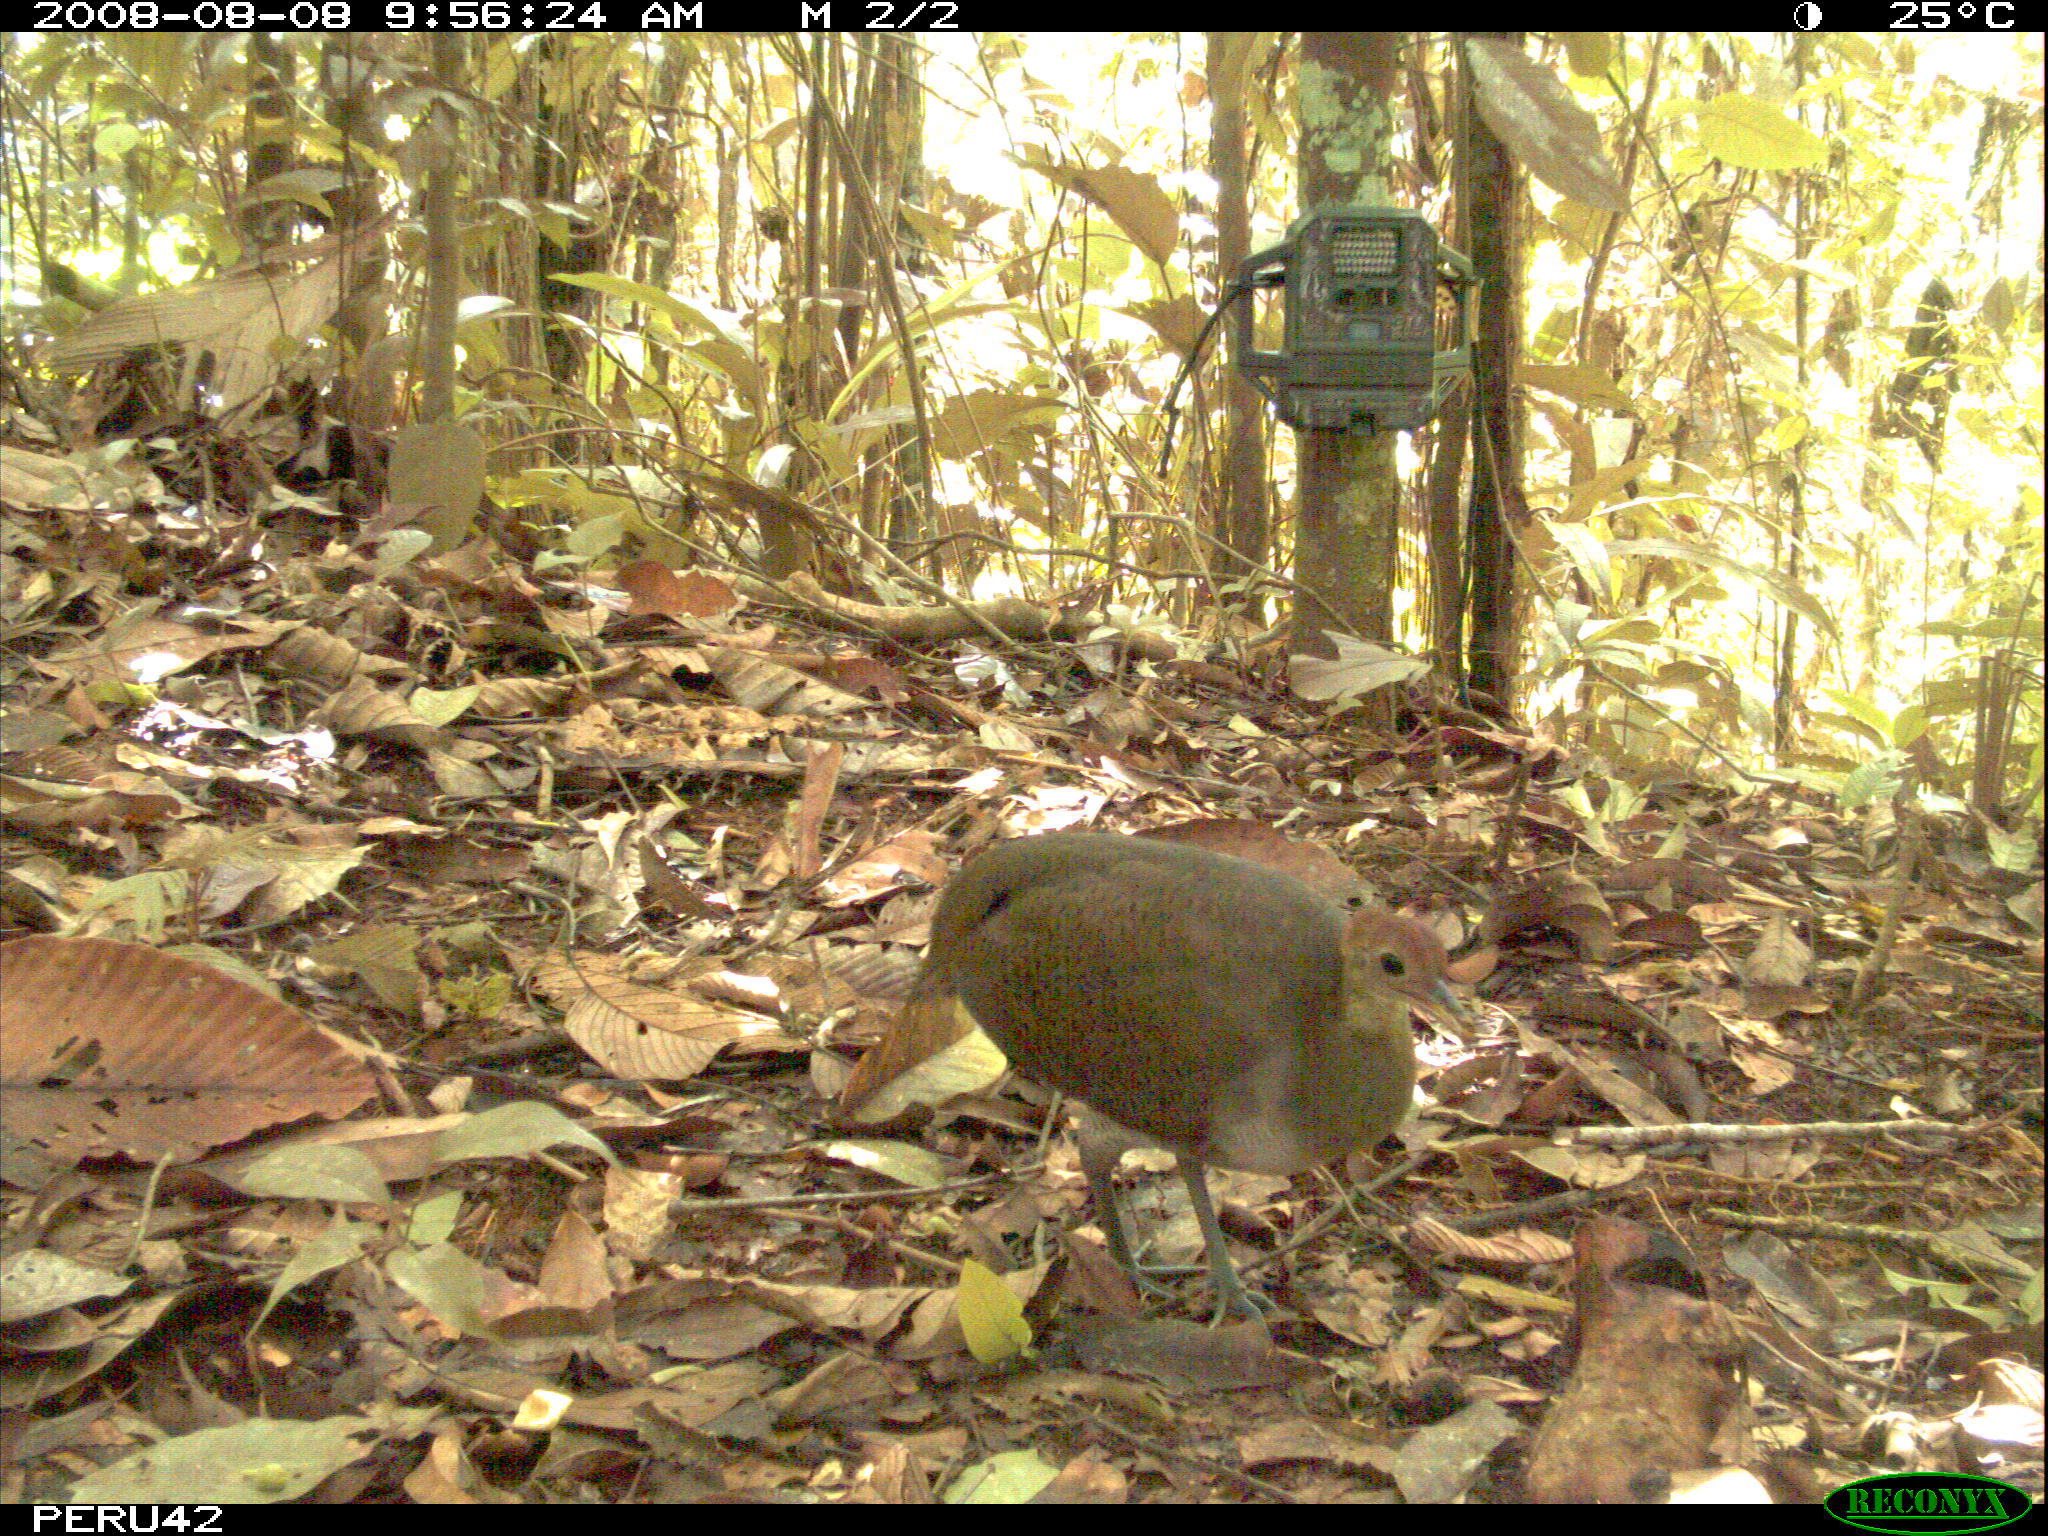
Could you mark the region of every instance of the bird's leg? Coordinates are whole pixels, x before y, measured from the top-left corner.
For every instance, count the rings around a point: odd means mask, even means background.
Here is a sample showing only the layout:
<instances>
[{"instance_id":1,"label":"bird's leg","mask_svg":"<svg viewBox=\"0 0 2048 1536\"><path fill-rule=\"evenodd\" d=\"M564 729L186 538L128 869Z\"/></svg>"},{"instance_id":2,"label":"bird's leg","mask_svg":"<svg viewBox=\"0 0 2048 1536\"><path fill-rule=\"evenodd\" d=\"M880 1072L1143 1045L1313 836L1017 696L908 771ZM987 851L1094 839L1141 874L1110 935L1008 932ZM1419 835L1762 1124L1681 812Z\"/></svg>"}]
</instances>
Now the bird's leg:
<instances>
[{"instance_id":1,"label":"bird's leg","mask_svg":"<svg viewBox=\"0 0 2048 1536\"><path fill-rule=\"evenodd\" d=\"M1088 1184L1093 1205L1113 1259L1123 1268L1141 1294L1162 1301L1174 1293L1138 1264L1128 1241L1126 1216L1114 1185L1114 1172L1126 1147L1124 1139L1092 1117L1085 1117L1076 1137L1078 1159Z\"/></svg>"},{"instance_id":2,"label":"bird's leg","mask_svg":"<svg viewBox=\"0 0 2048 1536\"><path fill-rule=\"evenodd\" d=\"M1082 1106L1077 1106L1076 1141L1078 1158L1112 1257L1125 1270L1142 1296L1168 1301L1176 1294L1155 1276L1193 1272L1194 1266L1141 1266L1129 1241L1128 1214L1115 1187L1114 1174L1123 1153L1138 1143L1128 1132ZM1206 1183L1206 1170L1200 1161L1176 1156L1176 1163L1203 1237L1208 1268L1218 1304L1211 1322L1219 1323L1230 1313L1256 1318L1264 1315L1271 1305L1245 1289L1231 1262Z\"/></svg>"},{"instance_id":3,"label":"bird's leg","mask_svg":"<svg viewBox=\"0 0 2048 1536\"><path fill-rule=\"evenodd\" d=\"M1272 1307L1271 1303L1246 1289L1229 1256L1225 1238L1216 1217L1206 1181L1206 1170L1200 1162L1181 1157L1176 1162L1203 1235L1217 1304L1211 1320L1212 1326L1219 1325L1232 1311L1251 1319L1262 1318Z\"/></svg>"}]
</instances>

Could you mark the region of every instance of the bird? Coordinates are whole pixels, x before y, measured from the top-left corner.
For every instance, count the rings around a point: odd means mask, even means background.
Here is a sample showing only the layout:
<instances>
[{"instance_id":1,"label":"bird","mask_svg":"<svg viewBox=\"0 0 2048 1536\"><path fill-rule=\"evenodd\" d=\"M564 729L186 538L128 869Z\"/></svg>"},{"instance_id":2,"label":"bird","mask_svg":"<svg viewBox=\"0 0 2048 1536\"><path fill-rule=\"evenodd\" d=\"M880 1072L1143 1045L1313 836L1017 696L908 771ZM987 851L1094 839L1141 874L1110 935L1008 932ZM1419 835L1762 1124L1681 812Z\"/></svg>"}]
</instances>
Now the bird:
<instances>
[{"instance_id":1,"label":"bird","mask_svg":"<svg viewBox=\"0 0 2048 1536\"><path fill-rule=\"evenodd\" d=\"M1447 983L1444 947L1422 924L1375 906L1348 913L1298 880L1269 866L1185 844L1101 832L1060 832L1001 841L970 859L944 888L934 911L927 957L912 990L913 1007L952 998L1024 1074L1081 1102L1079 1158L1112 1255L1145 1291L1158 1290L1135 1264L1110 1176L1127 1147L1148 1142L1171 1150L1202 1231L1219 1322L1231 1312L1257 1317L1264 1309L1232 1267L1206 1184L1207 1166L1290 1175L1377 1142L1405 1119L1416 1070L1409 1004L1465 1017Z\"/></svg>"}]
</instances>

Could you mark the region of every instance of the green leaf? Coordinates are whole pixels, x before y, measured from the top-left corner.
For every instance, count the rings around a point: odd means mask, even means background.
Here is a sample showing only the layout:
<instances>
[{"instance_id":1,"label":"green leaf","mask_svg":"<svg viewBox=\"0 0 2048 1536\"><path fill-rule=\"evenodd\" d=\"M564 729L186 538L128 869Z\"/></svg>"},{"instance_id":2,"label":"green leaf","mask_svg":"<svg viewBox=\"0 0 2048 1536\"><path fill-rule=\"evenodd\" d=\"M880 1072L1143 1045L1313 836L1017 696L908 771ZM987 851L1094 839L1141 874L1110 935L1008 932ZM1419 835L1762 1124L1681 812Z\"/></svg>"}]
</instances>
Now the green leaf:
<instances>
[{"instance_id":1,"label":"green leaf","mask_svg":"<svg viewBox=\"0 0 2048 1536\"><path fill-rule=\"evenodd\" d=\"M362 1255L369 1229L351 1222L340 1212L336 1210L328 1227L313 1239L300 1245L274 1280L264 1304L249 1327L247 1336L253 1337L277 1304L298 1287L319 1276L339 1268Z\"/></svg>"},{"instance_id":2,"label":"green leaf","mask_svg":"<svg viewBox=\"0 0 2048 1536\"><path fill-rule=\"evenodd\" d=\"M1699 114L1701 145L1712 155L1735 168L1764 171L1785 171L1822 165L1827 157L1827 143L1818 135L1756 97L1731 91L1704 105Z\"/></svg>"},{"instance_id":3,"label":"green leaf","mask_svg":"<svg viewBox=\"0 0 2048 1536\"><path fill-rule=\"evenodd\" d=\"M455 1161L527 1155L561 1143L592 1151L614 1166L618 1159L602 1141L551 1106L534 1102L519 1102L498 1106L436 1135L433 1150L442 1160Z\"/></svg>"},{"instance_id":4,"label":"green leaf","mask_svg":"<svg viewBox=\"0 0 2048 1536\"><path fill-rule=\"evenodd\" d=\"M1612 607L1614 595L1612 564L1605 543L1583 524L1545 519L1545 526L1605 609Z\"/></svg>"},{"instance_id":5,"label":"green leaf","mask_svg":"<svg viewBox=\"0 0 2048 1536\"><path fill-rule=\"evenodd\" d=\"M385 1433L371 1418L348 1415L307 1422L257 1418L226 1428L207 1429L157 1442L77 1481L68 1496L75 1502L108 1505L273 1503L302 1496L338 1470L372 1453Z\"/></svg>"},{"instance_id":6,"label":"green leaf","mask_svg":"<svg viewBox=\"0 0 2048 1536\"><path fill-rule=\"evenodd\" d=\"M386 1204L390 1193L375 1163L357 1147L339 1144L309 1144L278 1149L237 1170L224 1170L217 1175L232 1187L252 1196Z\"/></svg>"},{"instance_id":7,"label":"green leaf","mask_svg":"<svg viewBox=\"0 0 2048 1536\"><path fill-rule=\"evenodd\" d=\"M1710 549L1673 540L1643 539L1612 542L1608 547L1609 558L1636 556L1660 557L1697 564L1729 574L1758 588L1779 604L1798 613L1831 639L1839 638L1834 617L1817 598L1783 575L1739 562Z\"/></svg>"},{"instance_id":8,"label":"green leaf","mask_svg":"<svg viewBox=\"0 0 2048 1536\"><path fill-rule=\"evenodd\" d=\"M409 696L409 706L418 717L433 725L442 726L452 723L472 706L483 689L479 682L447 690L417 689Z\"/></svg>"},{"instance_id":9,"label":"green leaf","mask_svg":"<svg viewBox=\"0 0 2048 1536\"><path fill-rule=\"evenodd\" d=\"M999 1277L975 1259L964 1260L955 1300L959 1319L969 1349L977 1361L988 1366L1001 1366L1030 1352L1033 1333L1023 1315L1021 1299Z\"/></svg>"},{"instance_id":10,"label":"green leaf","mask_svg":"<svg viewBox=\"0 0 2048 1536\"><path fill-rule=\"evenodd\" d=\"M964 1094L978 1092L993 1085L1008 1069L1007 1059L984 1032L977 1028L889 1081L856 1108L851 1117L858 1123L877 1123L891 1120L912 1105L938 1106Z\"/></svg>"},{"instance_id":11,"label":"green leaf","mask_svg":"<svg viewBox=\"0 0 2048 1536\"><path fill-rule=\"evenodd\" d=\"M1892 741L1891 720L1874 702L1860 695L1843 690L1830 688L1822 690L1823 694L1833 700L1843 711L1868 730L1878 744L1889 746Z\"/></svg>"},{"instance_id":12,"label":"green leaf","mask_svg":"<svg viewBox=\"0 0 2048 1536\"><path fill-rule=\"evenodd\" d=\"M504 1274L475 1260L451 1244L442 1243L423 1249L400 1249L390 1255L385 1264L389 1277L452 1331L471 1336L489 1338L497 1336L491 1319L503 1316L520 1289Z\"/></svg>"},{"instance_id":13,"label":"green leaf","mask_svg":"<svg viewBox=\"0 0 2048 1536\"><path fill-rule=\"evenodd\" d=\"M582 287L609 297L641 305L666 316L688 331L707 331L744 351L748 346L747 333L734 316L713 306L704 305L637 281L604 273L588 272L554 273L556 280L572 286Z\"/></svg>"},{"instance_id":14,"label":"green leaf","mask_svg":"<svg viewBox=\"0 0 2048 1536\"><path fill-rule=\"evenodd\" d=\"M448 1241L452 1236L461 1212L463 1197L460 1190L446 1190L420 1201L411 1212L406 1231L406 1240L415 1248L426 1248Z\"/></svg>"},{"instance_id":15,"label":"green leaf","mask_svg":"<svg viewBox=\"0 0 2048 1536\"><path fill-rule=\"evenodd\" d=\"M947 1160L926 1149L890 1140L838 1140L825 1145L825 1155L914 1188L935 1188L953 1174L954 1168Z\"/></svg>"},{"instance_id":16,"label":"green leaf","mask_svg":"<svg viewBox=\"0 0 2048 1536\"><path fill-rule=\"evenodd\" d=\"M1022 1504L1037 1496L1057 1475L1057 1469L1045 1461L1035 1450L1025 1449L999 1454L963 1471L942 1493L942 1502L949 1504Z\"/></svg>"},{"instance_id":17,"label":"green leaf","mask_svg":"<svg viewBox=\"0 0 2048 1536\"><path fill-rule=\"evenodd\" d=\"M1881 798L1888 798L1897 788L1902 759L1898 753L1890 753L1860 765L1844 776L1837 791L1838 802L1844 810L1853 810Z\"/></svg>"},{"instance_id":18,"label":"green leaf","mask_svg":"<svg viewBox=\"0 0 2048 1536\"><path fill-rule=\"evenodd\" d=\"M1517 369L1518 379L1527 386L1557 395L1575 404L1612 410L1629 414L1641 414L1637 403L1605 370L1586 364L1559 364L1525 363Z\"/></svg>"}]
</instances>

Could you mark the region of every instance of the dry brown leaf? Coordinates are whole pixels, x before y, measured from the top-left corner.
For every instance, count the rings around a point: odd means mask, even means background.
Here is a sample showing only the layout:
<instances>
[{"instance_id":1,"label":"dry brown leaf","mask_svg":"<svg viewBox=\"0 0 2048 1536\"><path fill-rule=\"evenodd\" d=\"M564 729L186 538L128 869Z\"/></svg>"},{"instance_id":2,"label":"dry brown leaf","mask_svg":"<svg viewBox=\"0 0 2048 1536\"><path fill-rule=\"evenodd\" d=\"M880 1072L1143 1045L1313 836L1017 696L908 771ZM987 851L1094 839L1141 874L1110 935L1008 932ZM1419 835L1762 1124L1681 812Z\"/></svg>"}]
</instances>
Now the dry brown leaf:
<instances>
[{"instance_id":1,"label":"dry brown leaf","mask_svg":"<svg viewBox=\"0 0 2048 1536\"><path fill-rule=\"evenodd\" d=\"M0 946L0 1089L11 1139L29 1142L59 1162L121 1154L149 1163L167 1155L180 1161L274 1125L316 1114L337 1119L373 1096L376 1081L360 1061L294 1009L207 965L115 941L34 936Z\"/></svg>"},{"instance_id":2,"label":"dry brown leaf","mask_svg":"<svg viewBox=\"0 0 2048 1536\"><path fill-rule=\"evenodd\" d=\"M762 1044L770 1037L789 1050L801 1048L771 1021L755 1014L718 1006L678 987L649 987L622 976L615 957L579 952L574 961L551 955L531 957L533 982L564 1010L563 1029L613 1076L679 1080L699 1073L720 1050L739 1041Z\"/></svg>"},{"instance_id":3,"label":"dry brown leaf","mask_svg":"<svg viewBox=\"0 0 2048 1536\"><path fill-rule=\"evenodd\" d=\"M1157 840L1188 844L1258 863L1291 875L1340 905L1353 906L1372 898L1372 892L1362 878L1323 846L1290 838L1261 822L1210 817L1141 830L1140 835Z\"/></svg>"},{"instance_id":4,"label":"dry brown leaf","mask_svg":"<svg viewBox=\"0 0 2048 1536\"><path fill-rule=\"evenodd\" d=\"M420 749L443 740L444 733L419 718L404 699L377 686L367 678L356 677L326 701L318 713L337 734L346 737L366 737Z\"/></svg>"},{"instance_id":5,"label":"dry brown leaf","mask_svg":"<svg viewBox=\"0 0 2048 1536\"><path fill-rule=\"evenodd\" d=\"M802 673L736 648L705 648L706 664L732 697L746 707L774 719L800 714L825 718L857 711L865 706L861 699L807 677Z\"/></svg>"}]
</instances>

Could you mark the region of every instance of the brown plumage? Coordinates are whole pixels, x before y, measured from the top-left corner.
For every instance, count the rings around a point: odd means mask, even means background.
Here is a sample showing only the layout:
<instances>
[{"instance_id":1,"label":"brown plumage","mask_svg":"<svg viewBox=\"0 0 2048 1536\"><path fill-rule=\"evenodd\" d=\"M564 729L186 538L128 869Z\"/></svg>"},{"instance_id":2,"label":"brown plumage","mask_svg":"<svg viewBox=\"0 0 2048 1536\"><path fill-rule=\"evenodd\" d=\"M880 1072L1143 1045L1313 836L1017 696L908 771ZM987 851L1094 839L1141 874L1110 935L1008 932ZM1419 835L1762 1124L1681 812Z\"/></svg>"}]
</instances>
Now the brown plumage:
<instances>
[{"instance_id":1,"label":"brown plumage","mask_svg":"<svg viewBox=\"0 0 2048 1536\"><path fill-rule=\"evenodd\" d=\"M1060 833L999 843L969 862L946 888L938 905L920 990L953 994L1023 1073L1081 1100L1101 1122L1081 1139L1082 1162L1114 1255L1136 1273L1109 1181L1116 1159L1135 1138L1173 1150L1202 1228L1220 1309L1257 1310L1229 1262L1203 1177L1206 1163L1267 1173L1294 1173L1378 1141L1408 1110L1415 1075L1409 1004L1458 1012L1445 983L1442 945L1420 924L1375 907L1347 916L1300 882L1265 866L1187 845L1096 833Z\"/></svg>"}]
</instances>

